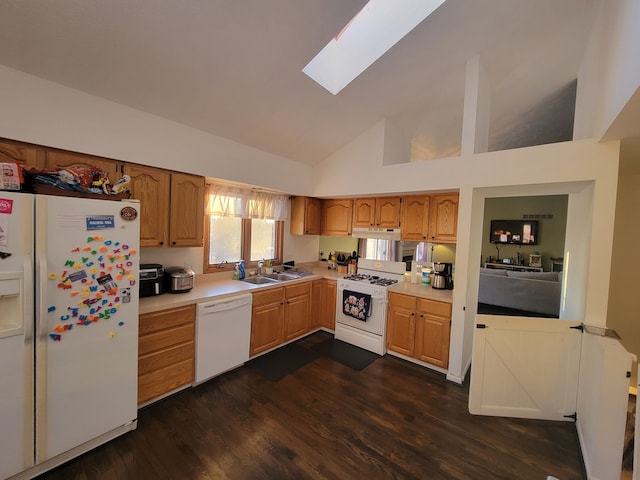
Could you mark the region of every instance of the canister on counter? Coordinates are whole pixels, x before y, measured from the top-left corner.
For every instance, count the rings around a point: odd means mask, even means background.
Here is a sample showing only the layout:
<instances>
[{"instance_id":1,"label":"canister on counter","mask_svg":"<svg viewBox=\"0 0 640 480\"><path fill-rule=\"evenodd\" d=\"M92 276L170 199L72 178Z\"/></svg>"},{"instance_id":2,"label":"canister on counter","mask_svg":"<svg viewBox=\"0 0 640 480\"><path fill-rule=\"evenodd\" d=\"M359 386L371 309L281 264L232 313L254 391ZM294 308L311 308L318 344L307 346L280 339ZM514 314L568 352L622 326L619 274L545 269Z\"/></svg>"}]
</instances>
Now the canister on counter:
<instances>
[{"instance_id":1,"label":"canister on counter","mask_svg":"<svg viewBox=\"0 0 640 480\"><path fill-rule=\"evenodd\" d=\"M422 268L422 272L421 283L424 285L428 285L431 283L430 279L431 269L429 268Z\"/></svg>"}]
</instances>

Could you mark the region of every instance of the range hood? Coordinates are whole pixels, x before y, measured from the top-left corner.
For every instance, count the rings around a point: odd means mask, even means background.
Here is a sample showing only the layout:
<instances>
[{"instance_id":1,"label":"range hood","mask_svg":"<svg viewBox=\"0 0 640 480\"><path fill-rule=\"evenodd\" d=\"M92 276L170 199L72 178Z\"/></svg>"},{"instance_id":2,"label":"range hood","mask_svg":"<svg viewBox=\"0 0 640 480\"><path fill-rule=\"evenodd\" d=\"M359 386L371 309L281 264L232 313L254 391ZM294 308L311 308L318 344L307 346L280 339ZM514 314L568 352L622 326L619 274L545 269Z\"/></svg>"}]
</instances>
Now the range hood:
<instances>
[{"instance_id":1,"label":"range hood","mask_svg":"<svg viewBox=\"0 0 640 480\"><path fill-rule=\"evenodd\" d=\"M352 237L361 238L365 238L385 240L401 240L401 229L370 228L352 228Z\"/></svg>"}]
</instances>

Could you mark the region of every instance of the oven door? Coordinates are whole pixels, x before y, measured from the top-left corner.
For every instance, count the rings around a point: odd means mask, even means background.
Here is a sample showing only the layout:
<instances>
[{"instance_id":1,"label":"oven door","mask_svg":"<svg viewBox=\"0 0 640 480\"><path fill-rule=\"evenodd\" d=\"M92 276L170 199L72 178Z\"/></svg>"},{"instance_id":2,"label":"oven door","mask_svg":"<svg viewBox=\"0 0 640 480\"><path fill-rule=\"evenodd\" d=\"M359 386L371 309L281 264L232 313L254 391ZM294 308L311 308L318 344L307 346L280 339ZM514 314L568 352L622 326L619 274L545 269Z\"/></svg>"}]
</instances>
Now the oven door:
<instances>
[{"instance_id":1,"label":"oven door","mask_svg":"<svg viewBox=\"0 0 640 480\"><path fill-rule=\"evenodd\" d=\"M339 281L337 287L336 310L336 324L340 324L345 325L377 335L383 336L385 331L387 304L386 288L374 287L368 284L357 284L357 282L343 282Z\"/></svg>"}]
</instances>

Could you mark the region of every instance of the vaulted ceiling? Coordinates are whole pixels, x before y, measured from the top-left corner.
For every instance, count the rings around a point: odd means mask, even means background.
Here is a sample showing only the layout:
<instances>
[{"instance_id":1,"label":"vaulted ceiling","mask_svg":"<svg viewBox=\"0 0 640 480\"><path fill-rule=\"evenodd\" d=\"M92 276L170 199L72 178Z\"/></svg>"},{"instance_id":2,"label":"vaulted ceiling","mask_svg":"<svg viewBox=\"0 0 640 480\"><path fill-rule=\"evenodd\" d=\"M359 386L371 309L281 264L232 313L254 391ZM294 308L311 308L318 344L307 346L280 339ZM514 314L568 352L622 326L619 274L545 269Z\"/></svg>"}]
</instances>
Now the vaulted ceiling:
<instances>
[{"instance_id":1,"label":"vaulted ceiling","mask_svg":"<svg viewBox=\"0 0 640 480\"><path fill-rule=\"evenodd\" d=\"M367 0L55 0L9 0L0 2L0 64L277 155L314 165L384 118L414 136L422 136L440 152L454 150L459 142L466 61L478 53L488 74L492 90L492 129L498 133L526 112L576 79L596 9L597 0L448 0L335 97L300 71L308 62L362 7Z\"/></svg>"}]
</instances>

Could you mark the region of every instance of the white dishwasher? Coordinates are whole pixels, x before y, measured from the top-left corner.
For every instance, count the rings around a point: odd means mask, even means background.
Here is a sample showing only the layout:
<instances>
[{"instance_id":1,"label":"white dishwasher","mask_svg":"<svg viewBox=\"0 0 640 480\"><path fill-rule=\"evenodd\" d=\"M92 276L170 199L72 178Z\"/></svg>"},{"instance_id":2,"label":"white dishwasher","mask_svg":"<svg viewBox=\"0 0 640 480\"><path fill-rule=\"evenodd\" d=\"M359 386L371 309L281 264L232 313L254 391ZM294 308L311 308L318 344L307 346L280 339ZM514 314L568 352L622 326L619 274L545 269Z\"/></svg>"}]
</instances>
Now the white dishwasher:
<instances>
[{"instance_id":1,"label":"white dishwasher","mask_svg":"<svg viewBox=\"0 0 640 480\"><path fill-rule=\"evenodd\" d=\"M217 375L241 365L249 359L252 298L252 294L244 294L203 303L197 304L196 328L195 345L196 349L195 370L195 385L201 383Z\"/></svg>"}]
</instances>

